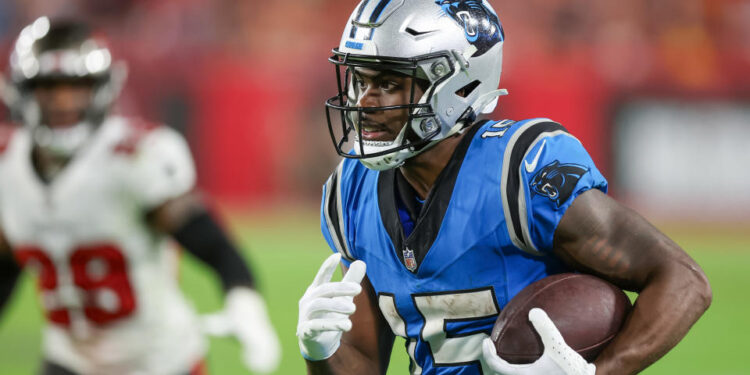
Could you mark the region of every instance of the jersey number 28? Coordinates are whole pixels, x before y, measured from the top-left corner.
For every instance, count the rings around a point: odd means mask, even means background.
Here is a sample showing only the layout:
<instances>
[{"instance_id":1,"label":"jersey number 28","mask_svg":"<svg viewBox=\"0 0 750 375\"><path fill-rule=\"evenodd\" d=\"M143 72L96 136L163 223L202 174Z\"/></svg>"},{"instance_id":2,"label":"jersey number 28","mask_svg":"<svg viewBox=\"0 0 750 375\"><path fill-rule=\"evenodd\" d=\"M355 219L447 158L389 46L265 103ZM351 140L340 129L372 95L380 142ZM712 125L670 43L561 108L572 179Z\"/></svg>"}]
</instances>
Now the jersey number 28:
<instances>
[{"instance_id":1,"label":"jersey number 28","mask_svg":"<svg viewBox=\"0 0 750 375\"><path fill-rule=\"evenodd\" d=\"M135 310L136 302L132 288L128 278L126 261L118 247L110 244L98 244L78 247L70 254L67 268L75 288L65 288L60 286L60 273L55 264L43 250L34 246L27 246L19 248L14 251L19 263L25 267L37 267L39 281L38 285L42 296L42 303L47 312L47 317L51 322L66 326L70 325L70 308L81 308L86 319L100 326L131 314Z\"/></svg>"}]
</instances>

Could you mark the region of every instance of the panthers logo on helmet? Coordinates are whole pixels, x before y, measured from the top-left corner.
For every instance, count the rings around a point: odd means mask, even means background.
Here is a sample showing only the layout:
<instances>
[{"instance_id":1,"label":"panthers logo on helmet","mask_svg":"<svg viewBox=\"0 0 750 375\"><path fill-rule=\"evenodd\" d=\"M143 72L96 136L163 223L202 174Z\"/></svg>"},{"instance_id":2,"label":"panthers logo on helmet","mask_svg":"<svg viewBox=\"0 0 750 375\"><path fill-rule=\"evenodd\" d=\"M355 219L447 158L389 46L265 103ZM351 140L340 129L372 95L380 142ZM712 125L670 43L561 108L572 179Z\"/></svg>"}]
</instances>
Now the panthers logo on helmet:
<instances>
[{"instance_id":1,"label":"panthers logo on helmet","mask_svg":"<svg viewBox=\"0 0 750 375\"><path fill-rule=\"evenodd\" d=\"M496 44L504 40L504 32L496 14L485 6L482 0L461 0L457 1L445 0L435 0L435 3L441 6L443 12L451 17L464 29L467 40L478 49L474 56L480 56L486 52Z\"/></svg>"},{"instance_id":2,"label":"panthers logo on helmet","mask_svg":"<svg viewBox=\"0 0 750 375\"><path fill-rule=\"evenodd\" d=\"M541 169L533 178L530 184L533 193L546 196L555 203L558 207L569 198L579 180L589 169L584 166L576 164L561 164L557 159Z\"/></svg>"}]
</instances>

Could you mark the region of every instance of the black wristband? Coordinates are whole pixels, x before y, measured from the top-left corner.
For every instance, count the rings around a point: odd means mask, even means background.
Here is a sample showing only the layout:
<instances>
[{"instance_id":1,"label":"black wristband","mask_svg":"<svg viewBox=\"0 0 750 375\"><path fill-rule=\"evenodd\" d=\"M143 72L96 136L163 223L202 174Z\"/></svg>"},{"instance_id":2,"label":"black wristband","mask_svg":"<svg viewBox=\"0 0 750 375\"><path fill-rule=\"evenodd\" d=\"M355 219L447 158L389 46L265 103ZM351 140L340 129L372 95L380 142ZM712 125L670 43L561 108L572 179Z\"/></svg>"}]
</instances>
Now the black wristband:
<instances>
[{"instance_id":1,"label":"black wristband","mask_svg":"<svg viewBox=\"0 0 750 375\"><path fill-rule=\"evenodd\" d=\"M0 251L0 311L2 311L6 303L7 303L11 296L21 271L21 267L17 264L10 251Z\"/></svg>"}]
</instances>

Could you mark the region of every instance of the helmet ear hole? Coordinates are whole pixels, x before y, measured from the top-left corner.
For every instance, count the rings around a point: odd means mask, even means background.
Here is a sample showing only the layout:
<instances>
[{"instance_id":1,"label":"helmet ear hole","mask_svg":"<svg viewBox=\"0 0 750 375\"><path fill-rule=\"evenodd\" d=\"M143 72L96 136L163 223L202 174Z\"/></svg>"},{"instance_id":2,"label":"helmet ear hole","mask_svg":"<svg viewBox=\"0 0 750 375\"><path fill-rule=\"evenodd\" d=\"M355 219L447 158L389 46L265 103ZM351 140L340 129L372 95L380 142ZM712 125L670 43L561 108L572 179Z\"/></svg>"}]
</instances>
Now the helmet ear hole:
<instances>
[{"instance_id":1,"label":"helmet ear hole","mask_svg":"<svg viewBox=\"0 0 750 375\"><path fill-rule=\"evenodd\" d=\"M465 98L469 96L481 83L481 81L477 80L475 80L462 87L455 92L456 95L460 97Z\"/></svg>"}]
</instances>

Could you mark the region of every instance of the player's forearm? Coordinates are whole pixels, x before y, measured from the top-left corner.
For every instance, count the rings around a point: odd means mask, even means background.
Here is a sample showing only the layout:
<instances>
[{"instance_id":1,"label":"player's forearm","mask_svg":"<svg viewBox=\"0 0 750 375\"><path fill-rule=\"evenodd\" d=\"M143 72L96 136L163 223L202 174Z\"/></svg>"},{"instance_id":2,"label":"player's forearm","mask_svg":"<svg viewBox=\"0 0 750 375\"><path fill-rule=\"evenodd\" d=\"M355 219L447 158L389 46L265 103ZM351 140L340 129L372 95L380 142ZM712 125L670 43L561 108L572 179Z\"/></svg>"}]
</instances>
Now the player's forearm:
<instances>
[{"instance_id":1,"label":"player's forearm","mask_svg":"<svg viewBox=\"0 0 750 375\"><path fill-rule=\"evenodd\" d=\"M255 281L249 267L234 243L211 215L206 210L199 210L191 213L190 217L178 228L171 233L177 242L193 255L215 271L221 282L224 290L228 291L235 287L242 287L255 288Z\"/></svg>"},{"instance_id":2,"label":"player's forearm","mask_svg":"<svg viewBox=\"0 0 750 375\"><path fill-rule=\"evenodd\" d=\"M185 249L215 271L221 282L224 290L228 291L234 287L244 287L255 288L255 281L250 268L242 257L236 245L198 197L193 193L187 193L169 200L148 212L146 216L152 227L159 232L169 234Z\"/></svg>"},{"instance_id":3,"label":"player's forearm","mask_svg":"<svg viewBox=\"0 0 750 375\"><path fill-rule=\"evenodd\" d=\"M385 373L385 369L381 369L377 362L367 357L354 347L343 342L334 355L325 360L319 361L312 361L306 360L309 375L330 375L353 374L373 375Z\"/></svg>"},{"instance_id":4,"label":"player's forearm","mask_svg":"<svg viewBox=\"0 0 750 375\"><path fill-rule=\"evenodd\" d=\"M710 305L712 296L710 287L704 273L691 259L672 264L665 269L654 274L640 294L632 311L622 330L596 360L597 374L632 374L637 373L652 364L678 343L686 334L690 328Z\"/></svg>"}]
</instances>

